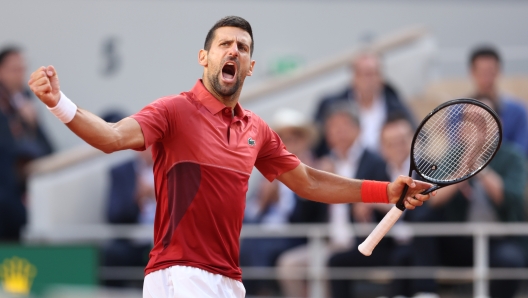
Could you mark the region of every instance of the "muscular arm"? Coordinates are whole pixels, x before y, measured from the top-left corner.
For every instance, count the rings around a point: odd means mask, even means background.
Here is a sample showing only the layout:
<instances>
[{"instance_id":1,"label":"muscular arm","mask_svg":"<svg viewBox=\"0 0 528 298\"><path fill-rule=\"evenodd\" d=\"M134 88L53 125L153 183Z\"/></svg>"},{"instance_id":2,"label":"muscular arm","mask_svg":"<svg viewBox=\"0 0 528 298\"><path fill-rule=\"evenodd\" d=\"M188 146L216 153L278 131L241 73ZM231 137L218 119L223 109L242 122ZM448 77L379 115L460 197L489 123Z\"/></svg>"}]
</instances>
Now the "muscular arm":
<instances>
[{"instance_id":1,"label":"muscular arm","mask_svg":"<svg viewBox=\"0 0 528 298\"><path fill-rule=\"evenodd\" d=\"M294 169L279 176L277 179L283 183L300 196L307 199L324 203L346 203L361 202L361 190L362 180L350 179L326 172L314 169L302 163ZM401 176L387 186L387 192L390 203L397 203L405 185L409 185L405 207L408 209L412 209L423 204L423 201L429 200L429 195L419 195L423 190L428 189L431 185L427 183L415 180L409 177ZM414 195L417 199L409 199Z\"/></svg>"},{"instance_id":2,"label":"muscular arm","mask_svg":"<svg viewBox=\"0 0 528 298\"><path fill-rule=\"evenodd\" d=\"M107 123L99 117L83 109L78 108L73 120L66 124L75 134L92 146L106 153L110 153L119 150L140 148L144 146L144 137L139 123L134 119L130 118L126 118L116 123ZM52 65L47 67L41 67L32 73L28 83L31 89L40 100L49 107L55 107L58 103L61 97L59 79L56 71Z\"/></svg>"},{"instance_id":3,"label":"muscular arm","mask_svg":"<svg viewBox=\"0 0 528 298\"><path fill-rule=\"evenodd\" d=\"M108 123L99 117L86 110L79 108L75 116L71 122L66 124L69 129L86 142L92 146L106 153L127 149L134 149L144 147L144 137L140 125L135 119L128 117L116 123Z\"/></svg>"}]
</instances>

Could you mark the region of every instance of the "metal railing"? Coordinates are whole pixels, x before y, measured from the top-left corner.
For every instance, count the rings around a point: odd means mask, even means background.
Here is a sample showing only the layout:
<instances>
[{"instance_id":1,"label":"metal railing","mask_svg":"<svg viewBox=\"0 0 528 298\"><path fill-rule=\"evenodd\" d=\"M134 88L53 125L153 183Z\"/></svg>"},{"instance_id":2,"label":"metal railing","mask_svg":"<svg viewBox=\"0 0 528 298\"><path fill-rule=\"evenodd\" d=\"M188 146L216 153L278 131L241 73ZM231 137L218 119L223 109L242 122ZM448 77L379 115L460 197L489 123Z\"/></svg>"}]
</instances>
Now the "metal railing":
<instances>
[{"instance_id":1,"label":"metal railing","mask_svg":"<svg viewBox=\"0 0 528 298\"><path fill-rule=\"evenodd\" d=\"M266 225L244 225L241 234L241 238L307 237L311 255L308 268L295 271L290 278L295 279L307 279L309 283L309 297L314 298L323 297L324 284L327 279L376 280L427 278L450 280L473 280L473 289L474 297L488 297L488 285L490 279L528 279L528 269L510 268L489 268L489 238L495 236L528 236L528 223L416 223L410 224L402 223L414 237L429 236L472 236L474 240L474 266L469 268L437 267L380 267L358 268L326 268L323 253L325 239L329 234L329 224L303 224L270 226ZM103 241L118 238L139 239L152 239L153 226L123 225L84 225L82 226L73 226L57 227L52 234L35 231L28 231L25 236L26 241L30 243L40 242L53 243L81 243ZM102 267L101 272L101 279L143 279L143 268L133 267ZM244 279L277 279L276 268L251 268L243 268ZM375 224L352 224L351 227L357 236L367 236L373 229ZM395 236L394 229L387 236Z\"/></svg>"}]
</instances>

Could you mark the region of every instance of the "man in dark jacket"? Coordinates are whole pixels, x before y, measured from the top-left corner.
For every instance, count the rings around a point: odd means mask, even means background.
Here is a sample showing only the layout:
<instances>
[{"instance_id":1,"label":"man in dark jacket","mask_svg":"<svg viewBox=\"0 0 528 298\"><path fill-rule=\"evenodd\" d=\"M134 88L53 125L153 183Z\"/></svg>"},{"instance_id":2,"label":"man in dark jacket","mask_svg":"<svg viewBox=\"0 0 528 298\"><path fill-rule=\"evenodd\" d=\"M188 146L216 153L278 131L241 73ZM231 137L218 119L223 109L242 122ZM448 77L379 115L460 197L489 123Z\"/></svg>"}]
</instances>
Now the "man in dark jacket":
<instances>
[{"instance_id":1,"label":"man in dark jacket","mask_svg":"<svg viewBox=\"0 0 528 298\"><path fill-rule=\"evenodd\" d=\"M396 91L390 86L382 81L381 64L379 57L374 54L370 53L363 53L356 57L352 63L353 77L350 86L340 93L323 98L316 111L315 120L322 125L323 118L333 104L348 103L358 110L362 131L361 138L364 145L372 151L379 152L379 139L381 128L388 115L395 112L403 114L414 125L415 121L413 116ZM324 137L316 150L317 156L322 156L328 153L328 146Z\"/></svg>"},{"instance_id":2,"label":"man in dark jacket","mask_svg":"<svg viewBox=\"0 0 528 298\"><path fill-rule=\"evenodd\" d=\"M360 123L360 117L357 111L342 101L330 107L324 117L324 126L330 152L324 159L329 161L330 171L342 176L360 179L390 181L390 177L386 170L387 166L381 157L366 146L360 136L363 129ZM372 257L365 257L357 249L357 244L363 241L364 237L355 237L347 227L350 222L363 223L376 223L380 221L389 209L389 206L374 204L335 204L328 207L331 228L330 237L330 253L328 263L329 267L358 267L385 266L389 265L390 257L394 250L394 241L390 238L382 239ZM354 297L350 290L352 282L347 280L331 280L331 297Z\"/></svg>"},{"instance_id":3,"label":"man in dark jacket","mask_svg":"<svg viewBox=\"0 0 528 298\"><path fill-rule=\"evenodd\" d=\"M14 147L16 151L16 161L15 170L12 174L16 175L18 191L24 200L27 186L27 175L25 169L28 163L35 159L40 158L53 152L52 147L37 116L37 111L31 96L31 92L27 88L25 60L20 49L13 47L7 47L0 50L0 84L2 84L8 94L0 98L0 111L7 119L12 136L14 140Z\"/></svg>"},{"instance_id":4,"label":"man in dark jacket","mask_svg":"<svg viewBox=\"0 0 528 298\"><path fill-rule=\"evenodd\" d=\"M0 241L17 241L20 236L20 231L26 220L26 212L21 200L21 195L17 186L16 165L16 156L17 156L15 139L12 134L7 116L0 107L0 199ZM0 84L0 102L7 100L9 95L6 89Z\"/></svg>"},{"instance_id":5,"label":"man in dark jacket","mask_svg":"<svg viewBox=\"0 0 528 298\"><path fill-rule=\"evenodd\" d=\"M319 161L319 168L346 177L371 180L390 181L389 176L386 171L386 164L379 155L366 148L359 137L361 129L357 112L345 103L338 103L329 108L324 118L324 129L331 152ZM385 239L377 246L377 251L387 252L386 254L377 252L378 257L365 257L358 252L353 242L363 240L355 238L348 225L353 221L360 222L378 222L388 210L387 206L373 206L377 204L331 204L319 206L319 210L327 214L327 221L330 225L330 238L328 243L321 252L322 258L327 259L332 256L331 266L342 266L339 264L349 264L359 259L366 266L382 264L388 265L387 259L392 248L392 241L389 237ZM310 262L310 252L307 245L297 247L285 252L279 259L278 265L282 288L286 297L306 297L306 291L302 280L292 278L295 271L305 269ZM332 281L332 288L347 298L350 281Z\"/></svg>"}]
</instances>

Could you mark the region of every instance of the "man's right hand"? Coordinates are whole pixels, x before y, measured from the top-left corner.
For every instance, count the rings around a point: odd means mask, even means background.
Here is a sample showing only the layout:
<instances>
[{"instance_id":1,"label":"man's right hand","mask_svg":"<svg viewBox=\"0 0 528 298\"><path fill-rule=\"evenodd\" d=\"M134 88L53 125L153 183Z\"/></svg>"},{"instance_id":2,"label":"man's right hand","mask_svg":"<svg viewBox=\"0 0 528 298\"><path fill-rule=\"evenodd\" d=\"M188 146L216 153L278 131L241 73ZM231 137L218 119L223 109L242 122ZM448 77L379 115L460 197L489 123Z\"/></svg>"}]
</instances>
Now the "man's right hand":
<instances>
[{"instance_id":1,"label":"man's right hand","mask_svg":"<svg viewBox=\"0 0 528 298\"><path fill-rule=\"evenodd\" d=\"M55 107L58 103L60 99L60 88L58 76L54 67L50 65L51 66L45 67L41 67L31 74L30 79L28 83L30 88L40 100L50 108Z\"/></svg>"}]
</instances>

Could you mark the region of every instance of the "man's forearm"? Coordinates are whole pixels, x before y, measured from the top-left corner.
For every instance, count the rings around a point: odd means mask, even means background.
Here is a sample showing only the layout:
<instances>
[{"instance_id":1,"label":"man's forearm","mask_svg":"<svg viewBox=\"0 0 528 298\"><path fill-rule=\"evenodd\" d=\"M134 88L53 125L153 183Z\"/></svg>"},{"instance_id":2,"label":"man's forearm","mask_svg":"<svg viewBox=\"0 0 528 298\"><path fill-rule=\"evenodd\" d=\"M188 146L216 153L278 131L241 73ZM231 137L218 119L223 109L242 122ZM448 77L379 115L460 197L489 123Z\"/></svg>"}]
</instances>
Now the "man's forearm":
<instances>
[{"instance_id":1,"label":"man's forearm","mask_svg":"<svg viewBox=\"0 0 528 298\"><path fill-rule=\"evenodd\" d=\"M304 181L289 181L293 179L287 173L278 179L291 187L293 191L303 198L314 201L331 204L361 202L361 187L362 181L360 180L345 178L337 175L312 168L308 166L303 165L291 171L305 171L298 177L306 177ZM287 182L283 181L284 178Z\"/></svg>"},{"instance_id":2,"label":"man's forearm","mask_svg":"<svg viewBox=\"0 0 528 298\"><path fill-rule=\"evenodd\" d=\"M69 129L86 142L92 146L106 153L127 149L132 149L142 147L144 142L139 125L133 118L126 118L117 123L108 123L99 117L84 109L78 108L77 112L72 121L66 124ZM130 133L137 129L140 133Z\"/></svg>"},{"instance_id":3,"label":"man's forearm","mask_svg":"<svg viewBox=\"0 0 528 298\"><path fill-rule=\"evenodd\" d=\"M410 177L400 176L393 182L380 182L351 179L314 169L302 163L294 169L284 173L277 178L300 196L307 199L324 203L349 203L360 202L397 203L405 189L406 197L403 202L406 209L413 209L417 206L421 206L423 202L429 199L429 195L421 195L422 192L432 187L432 184L422 181L414 180Z\"/></svg>"},{"instance_id":4,"label":"man's forearm","mask_svg":"<svg viewBox=\"0 0 528 298\"><path fill-rule=\"evenodd\" d=\"M28 83L31 89L35 94L59 120L66 124L75 134L92 146L106 153L110 153L119 150L140 148L144 147L144 137L140 126L138 122L131 118L126 118L115 124L106 123L103 119L85 110L79 108L68 98L60 90L60 85L57 72L52 65L45 67L40 67L30 75L30 79Z\"/></svg>"}]
</instances>

